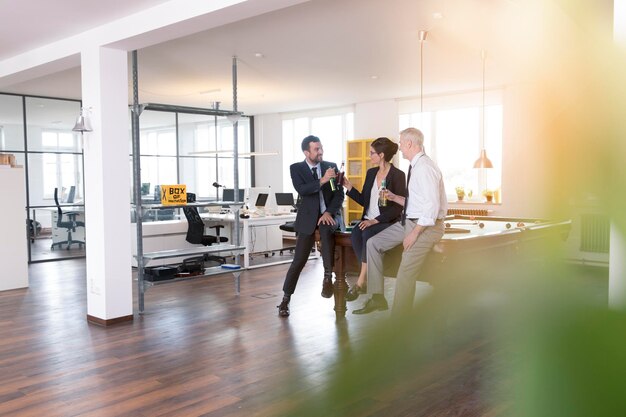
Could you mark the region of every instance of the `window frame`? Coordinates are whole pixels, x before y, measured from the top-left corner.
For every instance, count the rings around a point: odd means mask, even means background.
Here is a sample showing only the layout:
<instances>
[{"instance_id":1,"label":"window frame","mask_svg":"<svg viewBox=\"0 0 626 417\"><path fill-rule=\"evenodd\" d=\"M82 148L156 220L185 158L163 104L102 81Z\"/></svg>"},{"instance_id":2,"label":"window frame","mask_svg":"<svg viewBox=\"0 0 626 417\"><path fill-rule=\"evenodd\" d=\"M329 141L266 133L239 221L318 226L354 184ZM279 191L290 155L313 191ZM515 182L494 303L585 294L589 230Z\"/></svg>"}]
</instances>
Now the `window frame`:
<instances>
[{"instance_id":1,"label":"window frame","mask_svg":"<svg viewBox=\"0 0 626 417\"><path fill-rule=\"evenodd\" d=\"M353 106L348 107L335 108L318 111L314 111L293 113L283 115L282 122L282 154L283 166L289 166L296 161L305 159L304 158L301 148L302 139L308 135L314 135L319 137L325 150L324 159L334 162L339 166L346 158L346 145L348 140L354 139L354 116L355 110ZM314 128L315 121L332 117L340 117L341 141L333 141L331 137L326 139L319 132L319 127ZM283 176L283 192L290 192L297 195L289 175ZM332 148L331 157L326 157L328 148ZM335 158L339 154L339 159Z\"/></svg>"}]
</instances>

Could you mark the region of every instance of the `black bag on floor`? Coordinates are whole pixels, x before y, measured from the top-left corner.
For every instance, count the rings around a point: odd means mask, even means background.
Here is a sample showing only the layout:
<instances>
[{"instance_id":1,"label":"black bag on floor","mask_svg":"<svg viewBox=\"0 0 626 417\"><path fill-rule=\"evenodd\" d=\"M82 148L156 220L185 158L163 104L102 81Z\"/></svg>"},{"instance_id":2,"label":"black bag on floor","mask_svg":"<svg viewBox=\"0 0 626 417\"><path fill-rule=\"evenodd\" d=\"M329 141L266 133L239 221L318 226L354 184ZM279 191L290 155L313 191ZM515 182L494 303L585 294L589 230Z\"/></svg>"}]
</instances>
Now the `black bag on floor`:
<instances>
[{"instance_id":1,"label":"black bag on floor","mask_svg":"<svg viewBox=\"0 0 626 417\"><path fill-rule=\"evenodd\" d=\"M159 281L174 279L175 275L178 271L178 267L170 265L166 265L162 266L144 267L144 278L148 281L154 282Z\"/></svg>"},{"instance_id":2,"label":"black bag on floor","mask_svg":"<svg viewBox=\"0 0 626 417\"><path fill-rule=\"evenodd\" d=\"M178 271L180 273L194 274L199 273L204 273L204 256L197 256L195 257L187 258L183 260L182 264L179 266Z\"/></svg>"},{"instance_id":3,"label":"black bag on floor","mask_svg":"<svg viewBox=\"0 0 626 417\"><path fill-rule=\"evenodd\" d=\"M214 255L205 254L204 256L205 266L209 267L220 266L226 263L226 261L225 257Z\"/></svg>"}]
</instances>

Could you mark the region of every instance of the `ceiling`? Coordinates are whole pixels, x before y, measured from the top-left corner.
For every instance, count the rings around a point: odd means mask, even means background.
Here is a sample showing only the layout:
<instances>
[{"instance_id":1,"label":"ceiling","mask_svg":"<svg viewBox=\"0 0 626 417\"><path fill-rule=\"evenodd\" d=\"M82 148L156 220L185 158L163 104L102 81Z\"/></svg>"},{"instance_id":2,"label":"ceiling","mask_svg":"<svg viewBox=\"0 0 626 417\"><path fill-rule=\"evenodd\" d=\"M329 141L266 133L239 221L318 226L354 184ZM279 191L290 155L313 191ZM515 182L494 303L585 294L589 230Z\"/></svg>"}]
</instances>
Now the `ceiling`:
<instances>
[{"instance_id":1,"label":"ceiling","mask_svg":"<svg viewBox=\"0 0 626 417\"><path fill-rule=\"evenodd\" d=\"M312 0L139 50L139 101L207 107L214 101L220 101L225 109L232 109L232 55L238 56L238 109L248 114L262 114L341 106L376 100L416 97L420 94L420 57L419 30L428 30L429 34L423 50L423 93L429 95L475 90L482 87L481 49L487 50L486 71L486 87L506 85L517 76L517 69L524 58L518 45L532 36L525 30L521 2L512 0ZM91 1L57 0L44 8L39 0L23 0L18 3L0 0L0 12L14 27L0 25L0 59L73 34L166 0L123 0ZM72 98L80 98L80 67L3 88L4 92ZM18 21L33 21L26 26L15 27Z\"/></svg>"}]
</instances>

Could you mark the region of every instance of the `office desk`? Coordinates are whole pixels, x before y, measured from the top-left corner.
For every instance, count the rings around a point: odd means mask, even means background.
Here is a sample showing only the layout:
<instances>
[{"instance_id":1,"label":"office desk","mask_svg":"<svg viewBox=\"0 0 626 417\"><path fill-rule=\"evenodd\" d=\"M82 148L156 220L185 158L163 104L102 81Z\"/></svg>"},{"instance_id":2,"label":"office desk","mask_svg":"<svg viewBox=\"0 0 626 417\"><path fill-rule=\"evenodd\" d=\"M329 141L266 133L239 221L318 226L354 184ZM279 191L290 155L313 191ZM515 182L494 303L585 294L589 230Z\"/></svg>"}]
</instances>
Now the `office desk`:
<instances>
[{"instance_id":1,"label":"office desk","mask_svg":"<svg viewBox=\"0 0 626 417\"><path fill-rule=\"evenodd\" d=\"M446 232L440 242L435 245L427 258L420 275L420 280L434 282L449 278L454 279L465 277L463 266L470 262L477 262L489 268L497 263L540 260L547 255L542 251L544 242L564 243L568 236L572 220L558 221L548 221L543 219L453 215L445 218ZM336 254L335 271L336 276L334 296L336 317L340 319L345 317L346 307L345 294L347 287L345 276L347 270L358 271L360 267L356 263L349 232L335 232L335 250ZM384 254L385 277L395 277L402 255L401 245ZM500 273L496 269L484 273Z\"/></svg>"},{"instance_id":2,"label":"office desk","mask_svg":"<svg viewBox=\"0 0 626 417\"><path fill-rule=\"evenodd\" d=\"M294 221L296 217L295 213L261 216L252 216L247 219L238 219L241 227L241 245L246 247L243 253L244 259L243 265L245 269L250 269L292 262L289 260L285 260L273 262L269 262L258 265L250 265L250 254L255 253L281 250L283 246L282 237L282 232L278 227L285 223ZM229 227L229 240L234 236L234 229L235 219L233 213L225 214L221 214L206 212L200 215L206 223L227 223ZM319 256L316 252L315 257Z\"/></svg>"}]
</instances>

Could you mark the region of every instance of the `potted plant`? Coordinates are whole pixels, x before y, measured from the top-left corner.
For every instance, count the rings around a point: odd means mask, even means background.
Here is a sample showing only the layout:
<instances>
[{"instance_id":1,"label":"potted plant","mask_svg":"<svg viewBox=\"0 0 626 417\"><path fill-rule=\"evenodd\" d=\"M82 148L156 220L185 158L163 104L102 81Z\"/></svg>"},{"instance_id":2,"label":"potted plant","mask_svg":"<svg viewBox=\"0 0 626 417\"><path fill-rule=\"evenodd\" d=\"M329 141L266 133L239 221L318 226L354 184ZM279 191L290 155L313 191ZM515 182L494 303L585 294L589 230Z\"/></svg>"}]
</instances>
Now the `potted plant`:
<instances>
[{"instance_id":1,"label":"potted plant","mask_svg":"<svg viewBox=\"0 0 626 417\"><path fill-rule=\"evenodd\" d=\"M485 190L484 192L483 190L483 195L486 199L487 202L492 202L494 194L493 190Z\"/></svg>"},{"instance_id":2,"label":"potted plant","mask_svg":"<svg viewBox=\"0 0 626 417\"><path fill-rule=\"evenodd\" d=\"M465 193L464 187L460 186L457 186L455 189L457 195L457 199L460 201L462 201L464 199Z\"/></svg>"}]
</instances>

